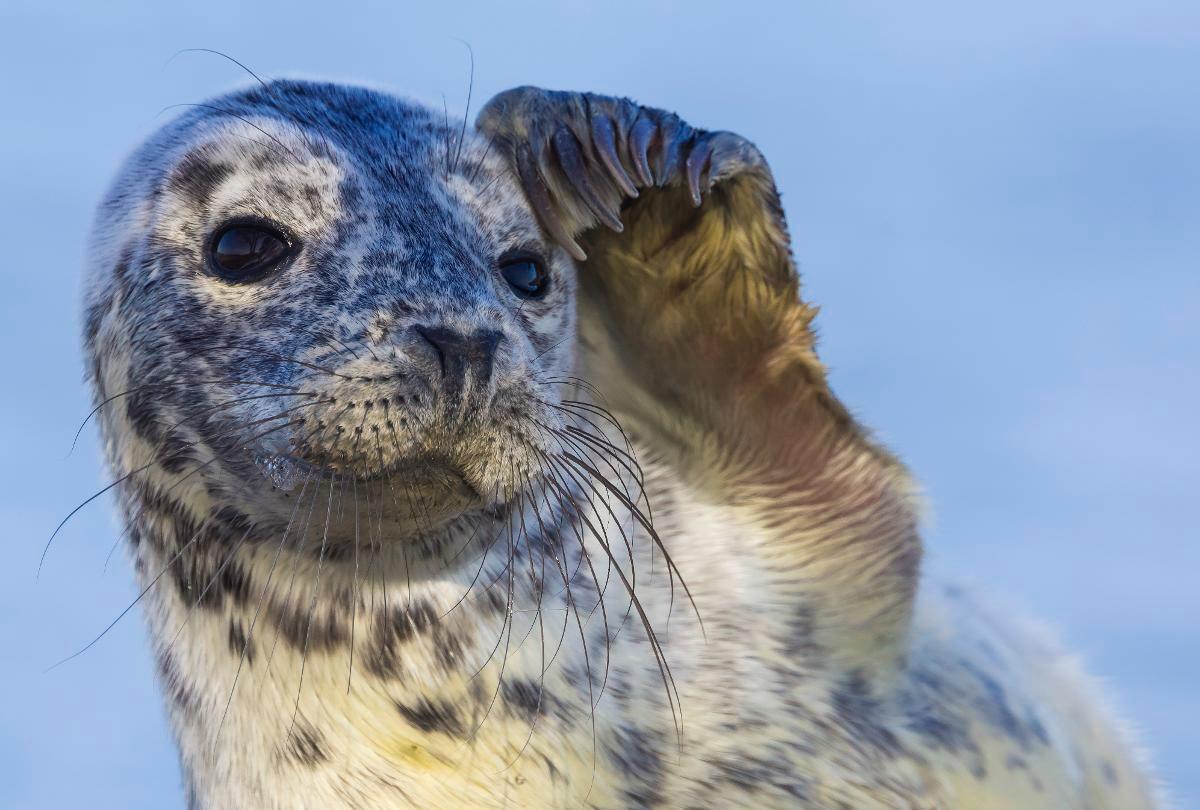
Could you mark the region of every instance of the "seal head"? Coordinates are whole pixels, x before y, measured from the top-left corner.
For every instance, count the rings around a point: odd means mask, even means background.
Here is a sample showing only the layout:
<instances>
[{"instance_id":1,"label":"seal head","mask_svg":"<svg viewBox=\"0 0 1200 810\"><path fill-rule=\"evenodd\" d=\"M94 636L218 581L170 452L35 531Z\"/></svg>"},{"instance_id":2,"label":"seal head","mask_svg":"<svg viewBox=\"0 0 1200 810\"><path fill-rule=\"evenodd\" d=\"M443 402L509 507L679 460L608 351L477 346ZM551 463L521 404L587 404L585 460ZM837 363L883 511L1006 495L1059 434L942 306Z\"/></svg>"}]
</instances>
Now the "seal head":
<instances>
[{"instance_id":1,"label":"seal head","mask_svg":"<svg viewBox=\"0 0 1200 810\"><path fill-rule=\"evenodd\" d=\"M315 478L388 482L388 519L412 534L475 510L504 508L538 471L573 356L574 270L564 251L546 242L518 186L481 136L440 119L425 107L353 87L277 81L194 108L141 147L100 210L96 241L109 259L95 262L89 297L87 338L102 399L128 391L122 410L139 447L110 447L115 454L135 454L118 467L159 466L171 483L229 503L258 521L276 524L291 514L295 492ZM333 533L350 531L348 518Z\"/></svg>"}]
</instances>

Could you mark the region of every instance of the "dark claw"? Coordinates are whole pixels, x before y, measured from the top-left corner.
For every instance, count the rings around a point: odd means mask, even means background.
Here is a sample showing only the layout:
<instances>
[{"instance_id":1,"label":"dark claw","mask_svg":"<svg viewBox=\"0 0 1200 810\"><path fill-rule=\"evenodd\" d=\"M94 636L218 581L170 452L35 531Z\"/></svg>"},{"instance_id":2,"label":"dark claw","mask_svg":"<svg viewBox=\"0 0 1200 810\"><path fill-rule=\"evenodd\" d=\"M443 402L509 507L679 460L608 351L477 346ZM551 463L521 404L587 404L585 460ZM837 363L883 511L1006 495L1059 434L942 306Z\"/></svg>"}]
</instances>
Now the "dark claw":
<instances>
[{"instance_id":1,"label":"dark claw","mask_svg":"<svg viewBox=\"0 0 1200 810\"><path fill-rule=\"evenodd\" d=\"M536 213L554 240L558 242L576 259L581 261L586 259L586 254L565 229L554 211L549 192L537 169L536 161L530 148L526 145L517 150L518 174Z\"/></svg>"},{"instance_id":2,"label":"dark claw","mask_svg":"<svg viewBox=\"0 0 1200 810\"><path fill-rule=\"evenodd\" d=\"M695 146L687 158L686 167L687 182L694 206L699 207L702 201L700 183L701 177L707 167L710 163L713 151L713 145L711 137L704 135Z\"/></svg>"},{"instance_id":3,"label":"dark claw","mask_svg":"<svg viewBox=\"0 0 1200 810\"><path fill-rule=\"evenodd\" d=\"M552 140L562 168L587 205L600 221L615 231L619 232L623 231L623 226L616 212L605 205L589 179L583 157L579 150L579 144L573 132L565 126L560 126L554 135Z\"/></svg>"},{"instance_id":4,"label":"dark claw","mask_svg":"<svg viewBox=\"0 0 1200 810\"><path fill-rule=\"evenodd\" d=\"M621 190L629 197L638 197L637 189L621 162L616 150L614 130L611 121L604 115L595 115L592 119L592 134L593 144L602 161Z\"/></svg>"},{"instance_id":5,"label":"dark claw","mask_svg":"<svg viewBox=\"0 0 1200 810\"><path fill-rule=\"evenodd\" d=\"M683 134L679 128L672 127L670 132L663 132L662 136L664 140L661 159L658 163L656 174L656 185L660 187L666 185L673 173L678 162Z\"/></svg>"},{"instance_id":6,"label":"dark claw","mask_svg":"<svg viewBox=\"0 0 1200 810\"><path fill-rule=\"evenodd\" d=\"M645 186L653 184L654 180L649 164L647 154L657 128L653 121L643 117L639 117L631 129L629 136L631 153L634 167L638 174L641 185Z\"/></svg>"}]
</instances>

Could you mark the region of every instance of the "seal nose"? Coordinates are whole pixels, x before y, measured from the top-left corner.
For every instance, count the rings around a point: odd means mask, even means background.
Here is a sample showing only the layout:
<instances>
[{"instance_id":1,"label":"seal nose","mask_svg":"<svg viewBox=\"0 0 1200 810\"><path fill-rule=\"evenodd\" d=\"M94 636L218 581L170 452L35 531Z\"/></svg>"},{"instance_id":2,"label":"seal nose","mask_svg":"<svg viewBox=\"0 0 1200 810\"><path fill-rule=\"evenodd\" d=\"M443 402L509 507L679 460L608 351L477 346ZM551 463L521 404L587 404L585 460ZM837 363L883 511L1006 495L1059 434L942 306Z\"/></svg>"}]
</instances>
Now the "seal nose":
<instances>
[{"instance_id":1,"label":"seal nose","mask_svg":"<svg viewBox=\"0 0 1200 810\"><path fill-rule=\"evenodd\" d=\"M469 334L441 326L422 326L413 327L434 349L439 358L443 382L448 396L460 395L469 375L476 386L486 386L491 379L494 356L503 334L496 330L478 330Z\"/></svg>"}]
</instances>

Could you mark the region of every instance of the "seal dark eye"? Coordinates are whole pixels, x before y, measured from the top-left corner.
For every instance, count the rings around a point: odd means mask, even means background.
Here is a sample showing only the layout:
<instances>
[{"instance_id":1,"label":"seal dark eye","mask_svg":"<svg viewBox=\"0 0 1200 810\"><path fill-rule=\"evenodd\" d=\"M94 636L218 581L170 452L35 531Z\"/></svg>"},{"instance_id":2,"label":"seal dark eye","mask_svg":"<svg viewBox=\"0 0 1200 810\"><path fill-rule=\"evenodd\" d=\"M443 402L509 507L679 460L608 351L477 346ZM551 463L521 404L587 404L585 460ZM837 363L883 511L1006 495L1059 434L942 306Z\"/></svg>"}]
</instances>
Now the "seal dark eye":
<instances>
[{"instance_id":1,"label":"seal dark eye","mask_svg":"<svg viewBox=\"0 0 1200 810\"><path fill-rule=\"evenodd\" d=\"M518 255L501 259L500 271L505 280L517 295L523 298L536 299L544 297L550 286L550 278L541 260L530 255Z\"/></svg>"},{"instance_id":2,"label":"seal dark eye","mask_svg":"<svg viewBox=\"0 0 1200 810\"><path fill-rule=\"evenodd\" d=\"M211 243L210 256L212 265L217 275L228 281L235 282L253 281L261 278L281 263L289 255L291 248L285 236L265 225L241 223L228 226L217 233Z\"/></svg>"}]
</instances>

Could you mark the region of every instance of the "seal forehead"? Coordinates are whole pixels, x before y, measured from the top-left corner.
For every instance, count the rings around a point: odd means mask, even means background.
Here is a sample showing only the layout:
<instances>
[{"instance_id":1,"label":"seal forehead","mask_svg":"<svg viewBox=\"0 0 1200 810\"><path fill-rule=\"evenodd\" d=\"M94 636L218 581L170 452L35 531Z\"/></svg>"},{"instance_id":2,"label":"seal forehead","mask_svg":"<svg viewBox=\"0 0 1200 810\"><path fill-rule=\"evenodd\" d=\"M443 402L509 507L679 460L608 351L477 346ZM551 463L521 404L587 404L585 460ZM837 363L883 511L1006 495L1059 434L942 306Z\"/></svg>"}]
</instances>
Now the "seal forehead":
<instances>
[{"instance_id":1,"label":"seal forehead","mask_svg":"<svg viewBox=\"0 0 1200 810\"><path fill-rule=\"evenodd\" d=\"M328 232L340 218L342 190L353 181L351 161L334 146L312 149L305 133L265 117L259 121L248 117L211 121L183 145L160 184L161 218L157 228L161 238L196 239L223 220L238 216L274 220L312 236Z\"/></svg>"}]
</instances>

